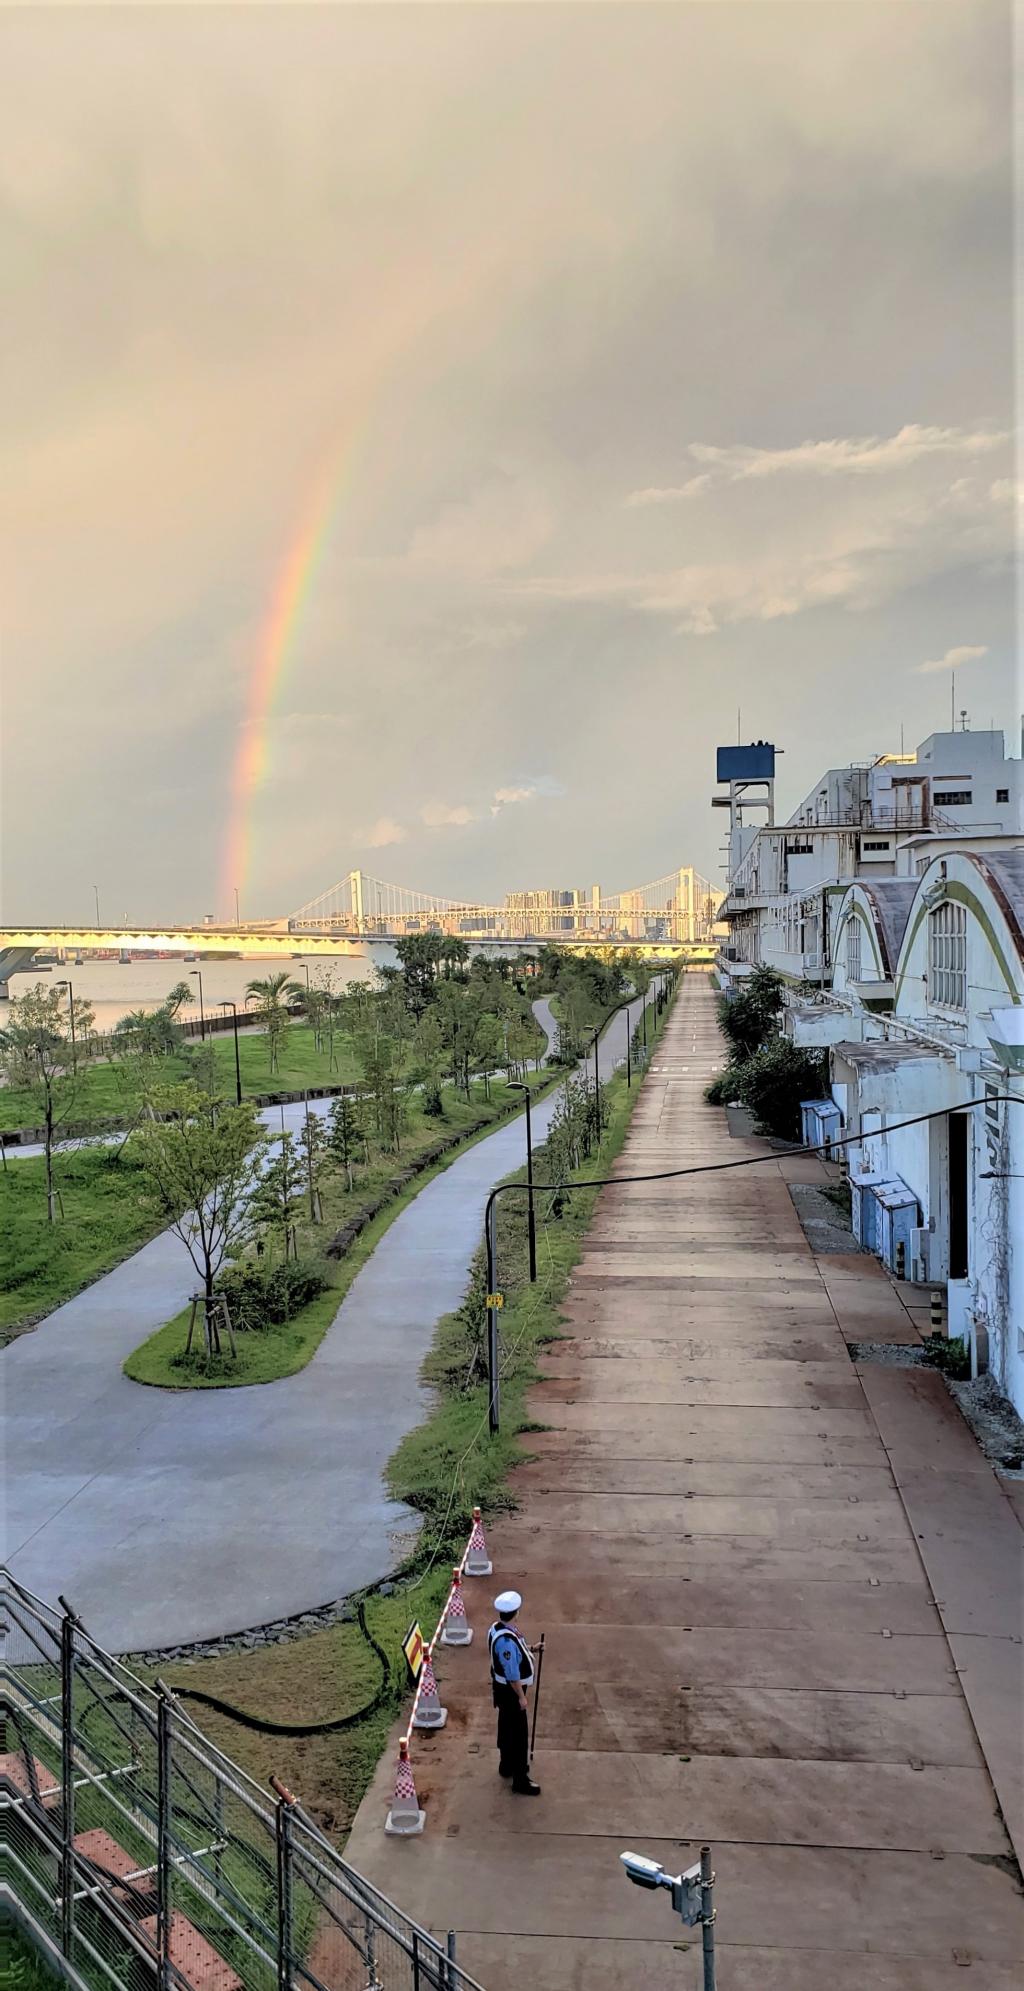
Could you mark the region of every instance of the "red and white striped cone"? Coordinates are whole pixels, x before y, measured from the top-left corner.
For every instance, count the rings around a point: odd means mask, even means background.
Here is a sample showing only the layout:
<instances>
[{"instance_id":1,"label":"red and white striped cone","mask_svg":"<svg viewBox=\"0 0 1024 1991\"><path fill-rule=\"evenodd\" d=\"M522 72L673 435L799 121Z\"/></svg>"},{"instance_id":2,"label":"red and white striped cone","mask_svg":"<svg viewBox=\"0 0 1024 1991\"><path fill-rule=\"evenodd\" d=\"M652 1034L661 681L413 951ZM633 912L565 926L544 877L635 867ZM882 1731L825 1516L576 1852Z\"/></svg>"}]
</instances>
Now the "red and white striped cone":
<instances>
[{"instance_id":1,"label":"red and white striped cone","mask_svg":"<svg viewBox=\"0 0 1024 1991\"><path fill-rule=\"evenodd\" d=\"M473 1637L473 1631L467 1619L462 1591L462 1581L460 1569L456 1567L453 1571L453 1585L444 1628L441 1637L441 1643L450 1646L465 1646L471 1644Z\"/></svg>"},{"instance_id":2,"label":"red and white striped cone","mask_svg":"<svg viewBox=\"0 0 1024 1991\"><path fill-rule=\"evenodd\" d=\"M488 1555L480 1508L476 1506L473 1510L473 1528L463 1568L465 1576L486 1577L492 1573L493 1565Z\"/></svg>"},{"instance_id":3,"label":"red and white striped cone","mask_svg":"<svg viewBox=\"0 0 1024 1991\"><path fill-rule=\"evenodd\" d=\"M422 1833L425 1823L425 1812L419 1808L406 1739L402 1738L399 1744L399 1755L393 1801L385 1822L385 1833L394 1836L406 1836Z\"/></svg>"},{"instance_id":4,"label":"red and white striped cone","mask_svg":"<svg viewBox=\"0 0 1024 1991\"><path fill-rule=\"evenodd\" d=\"M424 1658L419 1693L413 1724L416 1729L439 1730L444 1726L448 1717L448 1711L440 1702L438 1690L430 1656L426 1654Z\"/></svg>"}]
</instances>

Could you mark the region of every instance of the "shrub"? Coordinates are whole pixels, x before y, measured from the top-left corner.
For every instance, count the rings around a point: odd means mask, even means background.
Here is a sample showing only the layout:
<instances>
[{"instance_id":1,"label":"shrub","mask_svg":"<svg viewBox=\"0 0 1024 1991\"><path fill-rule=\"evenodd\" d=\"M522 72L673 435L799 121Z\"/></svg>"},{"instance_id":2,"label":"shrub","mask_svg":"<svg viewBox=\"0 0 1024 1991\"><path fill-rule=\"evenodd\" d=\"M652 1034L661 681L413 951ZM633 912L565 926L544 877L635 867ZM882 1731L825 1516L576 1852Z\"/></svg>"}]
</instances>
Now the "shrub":
<instances>
[{"instance_id":1,"label":"shrub","mask_svg":"<svg viewBox=\"0 0 1024 1991\"><path fill-rule=\"evenodd\" d=\"M741 1097L741 1068L730 1063L705 1089L704 1097L708 1104L723 1106Z\"/></svg>"},{"instance_id":2,"label":"shrub","mask_svg":"<svg viewBox=\"0 0 1024 1991\"><path fill-rule=\"evenodd\" d=\"M962 1337L946 1337L940 1333L934 1333L925 1338L923 1345L925 1361L953 1380L965 1380L970 1378L971 1370L970 1350Z\"/></svg>"},{"instance_id":3,"label":"shrub","mask_svg":"<svg viewBox=\"0 0 1024 1991\"><path fill-rule=\"evenodd\" d=\"M736 996L721 1001L719 1005L720 1026L730 1045L734 1059L743 1060L753 1055L777 1033L777 1017L782 1004L783 978L774 970L762 967L755 970Z\"/></svg>"},{"instance_id":4,"label":"shrub","mask_svg":"<svg viewBox=\"0 0 1024 1991\"><path fill-rule=\"evenodd\" d=\"M734 1093L755 1117L761 1131L780 1139L800 1141L800 1101L826 1096L827 1054L797 1046L787 1038L775 1037L736 1068L734 1075Z\"/></svg>"},{"instance_id":5,"label":"shrub","mask_svg":"<svg viewBox=\"0 0 1024 1991\"><path fill-rule=\"evenodd\" d=\"M308 1260L290 1260L266 1270L251 1261L246 1261L221 1274L217 1290L226 1297L234 1326L241 1330L263 1330L286 1322L326 1288L328 1281L322 1269L316 1262Z\"/></svg>"}]
</instances>

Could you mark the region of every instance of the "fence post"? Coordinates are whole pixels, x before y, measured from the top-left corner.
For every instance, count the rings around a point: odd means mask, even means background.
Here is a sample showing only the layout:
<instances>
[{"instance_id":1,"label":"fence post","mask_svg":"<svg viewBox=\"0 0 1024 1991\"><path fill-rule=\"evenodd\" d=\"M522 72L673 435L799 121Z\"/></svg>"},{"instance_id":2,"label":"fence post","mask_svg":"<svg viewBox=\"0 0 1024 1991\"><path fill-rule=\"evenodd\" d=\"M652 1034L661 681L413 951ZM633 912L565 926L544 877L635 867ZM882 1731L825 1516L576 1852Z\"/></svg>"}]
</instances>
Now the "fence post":
<instances>
[{"instance_id":1,"label":"fence post","mask_svg":"<svg viewBox=\"0 0 1024 1991\"><path fill-rule=\"evenodd\" d=\"M710 1847L702 1846L700 1853L700 1866L703 1975L703 1991L716 1991L716 1974L714 1933L715 1911L713 1904L713 1890L715 1877L711 1864Z\"/></svg>"},{"instance_id":2,"label":"fence post","mask_svg":"<svg viewBox=\"0 0 1024 1991\"><path fill-rule=\"evenodd\" d=\"M75 1615L62 1598L64 1613L61 1625L61 1764L62 1801L61 1902L61 1942L63 1954L69 1962L74 1963L74 1838L75 1834L74 1747Z\"/></svg>"},{"instance_id":3,"label":"fence post","mask_svg":"<svg viewBox=\"0 0 1024 1991\"><path fill-rule=\"evenodd\" d=\"M158 1679L155 1683L158 1695L157 1714L157 1839L156 1853L157 1873L157 1983L160 1991L171 1991L170 1937L173 1908L171 1878L171 1746L172 1740L170 1699L164 1683Z\"/></svg>"},{"instance_id":4,"label":"fence post","mask_svg":"<svg viewBox=\"0 0 1024 1991\"><path fill-rule=\"evenodd\" d=\"M450 1928L447 1933L446 1946L448 1991L457 1991L456 1952L456 1932Z\"/></svg>"},{"instance_id":5,"label":"fence post","mask_svg":"<svg viewBox=\"0 0 1024 1991\"><path fill-rule=\"evenodd\" d=\"M276 1814L278 1927L277 1934L277 1979L278 1991L292 1991L292 1912L293 1906L292 1881L292 1800L279 1795Z\"/></svg>"}]
</instances>

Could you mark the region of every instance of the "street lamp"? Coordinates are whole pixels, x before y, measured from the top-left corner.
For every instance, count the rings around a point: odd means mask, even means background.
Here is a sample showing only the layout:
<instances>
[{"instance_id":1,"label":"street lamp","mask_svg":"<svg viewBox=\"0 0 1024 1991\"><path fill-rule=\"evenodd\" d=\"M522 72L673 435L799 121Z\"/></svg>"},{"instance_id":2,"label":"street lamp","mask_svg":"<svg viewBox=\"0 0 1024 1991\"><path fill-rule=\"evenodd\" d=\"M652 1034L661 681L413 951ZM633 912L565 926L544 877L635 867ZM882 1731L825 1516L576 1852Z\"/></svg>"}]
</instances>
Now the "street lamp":
<instances>
[{"instance_id":1,"label":"street lamp","mask_svg":"<svg viewBox=\"0 0 1024 1991\"><path fill-rule=\"evenodd\" d=\"M537 1274L536 1263L536 1241L534 1195L533 1190L533 1161L530 1087L522 1082L509 1082L509 1089L522 1092L525 1100L527 1159L529 1275L531 1283L535 1283Z\"/></svg>"},{"instance_id":2,"label":"street lamp","mask_svg":"<svg viewBox=\"0 0 1024 1991\"><path fill-rule=\"evenodd\" d=\"M716 1991L713 1890L715 1876L711 1867L710 1847L703 1846L699 1862L675 1875L667 1874L659 1863L645 1856L627 1851L619 1856L629 1879L634 1884L648 1890L663 1888L671 1892L672 1904L685 1926L702 1925L703 1991Z\"/></svg>"},{"instance_id":3,"label":"street lamp","mask_svg":"<svg viewBox=\"0 0 1024 1991\"><path fill-rule=\"evenodd\" d=\"M93 888L95 901L96 923L97 930L100 926L100 913L98 885L94 884Z\"/></svg>"},{"instance_id":4,"label":"street lamp","mask_svg":"<svg viewBox=\"0 0 1024 1991\"><path fill-rule=\"evenodd\" d=\"M629 1005L625 1008L626 1034L626 1055L627 1089L631 1089L631 1047Z\"/></svg>"},{"instance_id":5,"label":"street lamp","mask_svg":"<svg viewBox=\"0 0 1024 1991\"><path fill-rule=\"evenodd\" d=\"M201 970L190 971L190 978L197 979L199 992L200 1020L201 1041L205 1041L205 1022L202 975Z\"/></svg>"},{"instance_id":6,"label":"street lamp","mask_svg":"<svg viewBox=\"0 0 1024 1991\"><path fill-rule=\"evenodd\" d=\"M237 1007L234 1001L222 1000L218 1006L231 1009L233 1024L236 1082L236 1104L240 1106L242 1102L242 1095L237 1014Z\"/></svg>"},{"instance_id":7,"label":"street lamp","mask_svg":"<svg viewBox=\"0 0 1024 1991\"><path fill-rule=\"evenodd\" d=\"M72 982L68 979L57 982L56 986L58 990L64 989L68 990L72 1061L73 1072L77 1072L77 1051L73 988Z\"/></svg>"},{"instance_id":8,"label":"street lamp","mask_svg":"<svg viewBox=\"0 0 1024 1991\"><path fill-rule=\"evenodd\" d=\"M595 1108L597 1136L600 1142L602 1127L600 1093L599 1060L599 1047L600 1025L594 1035L592 1047L593 1051L595 1071L594 1077L595 1091Z\"/></svg>"}]
</instances>

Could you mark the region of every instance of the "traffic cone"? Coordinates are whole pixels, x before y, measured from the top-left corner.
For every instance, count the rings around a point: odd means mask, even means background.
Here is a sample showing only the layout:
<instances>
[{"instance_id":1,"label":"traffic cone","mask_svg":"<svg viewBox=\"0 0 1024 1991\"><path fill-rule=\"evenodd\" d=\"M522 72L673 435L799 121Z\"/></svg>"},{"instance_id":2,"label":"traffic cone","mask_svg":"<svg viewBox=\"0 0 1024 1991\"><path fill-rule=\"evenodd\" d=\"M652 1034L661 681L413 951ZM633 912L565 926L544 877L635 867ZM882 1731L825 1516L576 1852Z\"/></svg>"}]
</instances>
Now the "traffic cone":
<instances>
[{"instance_id":1,"label":"traffic cone","mask_svg":"<svg viewBox=\"0 0 1024 1991\"><path fill-rule=\"evenodd\" d=\"M472 1642L473 1632L468 1623L462 1591L461 1571L456 1567L453 1571L453 1582L441 1643L450 1646L466 1646Z\"/></svg>"},{"instance_id":2,"label":"traffic cone","mask_svg":"<svg viewBox=\"0 0 1024 1991\"><path fill-rule=\"evenodd\" d=\"M416 1729L437 1730L445 1726L449 1713L440 1702L438 1690L430 1656L426 1653L424 1657L419 1694L413 1724Z\"/></svg>"},{"instance_id":3,"label":"traffic cone","mask_svg":"<svg viewBox=\"0 0 1024 1991\"><path fill-rule=\"evenodd\" d=\"M488 1555L480 1508L473 1507L473 1527L468 1549L463 1567L464 1575L484 1578L492 1573L492 1562Z\"/></svg>"},{"instance_id":4,"label":"traffic cone","mask_svg":"<svg viewBox=\"0 0 1024 1991\"><path fill-rule=\"evenodd\" d=\"M385 1834L396 1836L414 1835L423 1832L426 1814L419 1807L408 1750L408 1743L403 1737L399 1744L399 1753L393 1801L385 1822Z\"/></svg>"}]
</instances>

